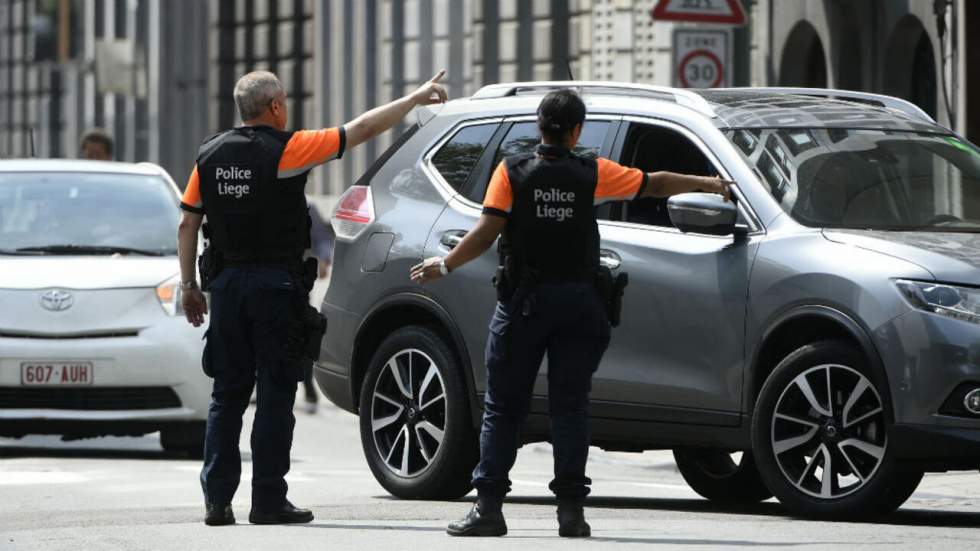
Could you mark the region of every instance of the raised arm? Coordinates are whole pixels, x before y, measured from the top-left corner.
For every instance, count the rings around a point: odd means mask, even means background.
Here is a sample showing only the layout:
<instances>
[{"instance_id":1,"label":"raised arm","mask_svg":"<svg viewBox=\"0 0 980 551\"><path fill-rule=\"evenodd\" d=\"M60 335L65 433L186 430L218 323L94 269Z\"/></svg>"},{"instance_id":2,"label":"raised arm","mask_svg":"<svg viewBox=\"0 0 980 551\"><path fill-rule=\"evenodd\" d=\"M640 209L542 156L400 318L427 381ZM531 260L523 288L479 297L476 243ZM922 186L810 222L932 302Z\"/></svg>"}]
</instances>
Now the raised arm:
<instances>
[{"instance_id":1,"label":"raised arm","mask_svg":"<svg viewBox=\"0 0 980 551\"><path fill-rule=\"evenodd\" d=\"M445 74L445 70L440 70L433 78L411 93L387 104L377 107L366 112L344 125L347 148L352 148L378 135L394 126L406 116L412 108L418 105L426 105L445 102L447 98L447 92L439 82Z\"/></svg>"},{"instance_id":2,"label":"raised arm","mask_svg":"<svg viewBox=\"0 0 980 551\"><path fill-rule=\"evenodd\" d=\"M598 177L595 205L613 201L625 201L648 197L664 198L683 193L697 191L720 194L730 201L730 187L732 183L715 177L693 176L664 171L645 173L635 168L629 168L604 158L599 158L597 163Z\"/></svg>"},{"instance_id":3,"label":"raised arm","mask_svg":"<svg viewBox=\"0 0 980 551\"><path fill-rule=\"evenodd\" d=\"M715 177L711 177L688 175L665 171L659 171L647 174L647 184L641 192L638 197L645 197L664 198L683 193L698 191L721 194L727 201L731 199L730 187L732 182Z\"/></svg>"}]
</instances>

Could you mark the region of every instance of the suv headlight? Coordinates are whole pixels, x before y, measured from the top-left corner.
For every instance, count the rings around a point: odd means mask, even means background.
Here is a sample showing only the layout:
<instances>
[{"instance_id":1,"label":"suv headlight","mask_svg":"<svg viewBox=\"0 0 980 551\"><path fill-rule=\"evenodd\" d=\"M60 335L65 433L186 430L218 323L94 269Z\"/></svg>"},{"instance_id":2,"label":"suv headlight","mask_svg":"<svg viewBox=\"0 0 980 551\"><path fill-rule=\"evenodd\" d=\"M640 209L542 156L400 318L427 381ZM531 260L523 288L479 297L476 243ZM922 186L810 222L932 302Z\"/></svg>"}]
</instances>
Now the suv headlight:
<instances>
[{"instance_id":1,"label":"suv headlight","mask_svg":"<svg viewBox=\"0 0 980 551\"><path fill-rule=\"evenodd\" d=\"M156 295L165 312L170 316L180 316L184 315L181 302L180 274L178 274L156 287Z\"/></svg>"},{"instance_id":2,"label":"suv headlight","mask_svg":"<svg viewBox=\"0 0 980 551\"><path fill-rule=\"evenodd\" d=\"M980 324L980 289L971 288L938 283L907 280L896 280L896 285L908 301L917 308L950 318Z\"/></svg>"}]
</instances>

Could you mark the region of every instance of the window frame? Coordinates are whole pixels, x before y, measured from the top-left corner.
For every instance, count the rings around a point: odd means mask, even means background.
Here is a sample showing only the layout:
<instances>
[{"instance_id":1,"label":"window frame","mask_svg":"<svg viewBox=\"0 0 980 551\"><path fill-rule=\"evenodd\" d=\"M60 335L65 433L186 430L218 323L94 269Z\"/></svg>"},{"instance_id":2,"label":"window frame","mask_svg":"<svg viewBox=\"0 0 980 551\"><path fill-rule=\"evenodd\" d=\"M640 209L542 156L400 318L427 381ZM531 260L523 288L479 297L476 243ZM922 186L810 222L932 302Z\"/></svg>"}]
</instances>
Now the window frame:
<instances>
[{"instance_id":1,"label":"window frame","mask_svg":"<svg viewBox=\"0 0 980 551\"><path fill-rule=\"evenodd\" d=\"M423 157L423 165L438 183L441 193L447 200L450 206L458 210L479 216L482 211L482 202L478 203L469 198L467 194L474 191L479 182L489 183L489 179L494 168L492 164L496 151L514 123L537 121L536 115L522 114L504 117L477 119L468 119L452 127ZM442 177L431 161L435 153L463 127L497 121L501 124L481 156L464 187L466 193L455 191ZM602 157L608 157L615 139L622 125L623 116L619 115L599 113L587 115L586 121L601 121L611 122L597 154Z\"/></svg>"},{"instance_id":2,"label":"window frame","mask_svg":"<svg viewBox=\"0 0 980 551\"><path fill-rule=\"evenodd\" d=\"M734 181L730 173L720 161L719 157L707 146L697 133L686 127L673 121L651 117L635 116L623 116L621 125L612 149L613 157L610 158L617 162L621 162L626 138L633 125L643 125L659 127L674 131L686 138L699 149L722 178ZM748 224L748 236L765 234L764 227L749 203L746 196L737 184L732 189L733 196L737 198L737 206L741 216ZM599 226L611 226L686 235L674 226L658 226L618 220L604 219L598 219ZM698 237L710 237L729 240L732 236L713 236L705 234L689 234Z\"/></svg>"},{"instance_id":3,"label":"window frame","mask_svg":"<svg viewBox=\"0 0 980 551\"><path fill-rule=\"evenodd\" d=\"M504 117L490 117L488 118L468 119L462 120L445 131L423 154L420 165L422 170L434 184L434 186L439 193L447 202L460 197L460 193L447 182L433 162L433 157L461 130L466 127L485 124L497 124L498 127L481 154L480 160L497 137L504 122ZM469 186L469 178L464 185L464 189ZM474 169L479 165L479 159ZM470 178L474 175L471 170Z\"/></svg>"}]
</instances>

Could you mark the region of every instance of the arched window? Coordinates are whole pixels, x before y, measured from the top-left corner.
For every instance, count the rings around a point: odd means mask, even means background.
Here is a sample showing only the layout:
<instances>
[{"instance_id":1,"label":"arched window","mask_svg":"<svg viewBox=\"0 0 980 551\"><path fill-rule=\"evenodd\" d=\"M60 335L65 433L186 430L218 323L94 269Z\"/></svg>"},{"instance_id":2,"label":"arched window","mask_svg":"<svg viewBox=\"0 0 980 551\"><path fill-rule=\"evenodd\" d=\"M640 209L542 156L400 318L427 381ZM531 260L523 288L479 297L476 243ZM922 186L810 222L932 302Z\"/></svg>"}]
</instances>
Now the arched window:
<instances>
[{"instance_id":1,"label":"arched window","mask_svg":"<svg viewBox=\"0 0 980 551\"><path fill-rule=\"evenodd\" d=\"M902 18L891 33L885 53L884 71L882 80L885 93L906 99L917 105L935 119L937 112L937 75L935 53L930 39L919 19L911 14Z\"/></svg>"},{"instance_id":2,"label":"arched window","mask_svg":"<svg viewBox=\"0 0 980 551\"><path fill-rule=\"evenodd\" d=\"M826 88L828 84L826 59L823 45L814 27L806 21L800 21L794 27L784 45L780 66L779 77L779 85L784 86Z\"/></svg>"}]
</instances>

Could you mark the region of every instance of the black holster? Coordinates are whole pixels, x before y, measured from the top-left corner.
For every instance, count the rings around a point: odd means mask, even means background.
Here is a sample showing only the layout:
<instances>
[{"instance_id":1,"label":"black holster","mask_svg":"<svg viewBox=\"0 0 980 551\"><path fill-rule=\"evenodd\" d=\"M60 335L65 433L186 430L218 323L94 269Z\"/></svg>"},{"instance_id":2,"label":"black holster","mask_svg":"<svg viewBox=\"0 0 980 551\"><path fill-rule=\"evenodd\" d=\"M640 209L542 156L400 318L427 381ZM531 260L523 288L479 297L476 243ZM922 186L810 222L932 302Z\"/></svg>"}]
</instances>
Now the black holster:
<instances>
[{"instance_id":1,"label":"black holster","mask_svg":"<svg viewBox=\"0 0 980 551\"><path fill-rule=\"evenodd\" d=\"M209 291L211 283L218 277L223 268L223 261L221 253L212 246L206 246L201 254L198 258L198 265L201 282L201 289L204 291Z\"/></svg>"},{"instance_id":2,"label":"black holster","mask_svg":"<svg viewBox=\"0 0 980 551\"><path fill-rule=\"evenodd\" d=\"M611 270L607 267L601 266L597 274L596 281L596 287L602 301L606 308L607 317L612 327L618 327L621 322L621 313L624 293L629 281L628 274L624 273L619 273L614 277Z\"/></svg>"},{"instance_id":3,"label":"black holster","mask_svg":"<svg viewBox=\"0 0 980 551\"><path fill-rule=\"evenodd\" d=\"M291 318L289 324L286 350L285 355L290 364L302 367L304 373L308 363L318 360L322 339L327 329L327 319L315 308L309 304L309 296L317 276L317 258L308 258L303 263L291 270L293 276L296 281L298 288L294 301Z\"/></svg>"},{"instance_id":4,"label":"black holster","mask_svg":"<svg viewBox=\"0 0 980 551\"><path fill-rule=\"evenodd\" d=\"M202 291L209 291L211 283L218 277L224 266L222 255L211 243L211 232L208 223L202 224L202 232L206 243L201 255L198 258L198 271L200 275Z\"/></svg>"}]
</instances>

